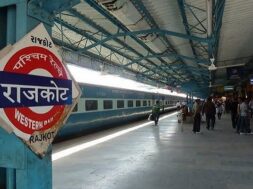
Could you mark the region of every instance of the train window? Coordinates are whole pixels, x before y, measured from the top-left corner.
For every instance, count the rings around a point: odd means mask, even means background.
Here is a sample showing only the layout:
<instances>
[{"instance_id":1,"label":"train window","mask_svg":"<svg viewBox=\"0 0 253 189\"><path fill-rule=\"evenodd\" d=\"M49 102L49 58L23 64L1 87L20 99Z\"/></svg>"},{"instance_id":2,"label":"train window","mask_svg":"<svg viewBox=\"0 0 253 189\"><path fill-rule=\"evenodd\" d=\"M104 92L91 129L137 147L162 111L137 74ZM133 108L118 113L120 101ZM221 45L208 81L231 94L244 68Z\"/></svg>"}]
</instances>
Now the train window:
<instances>
[{"instance_id":1,"label":"train window","mask_svg":"<svg viewBox=\"0 0 253 189\"><path fill-rule=\"evenodd\" d=\"M76 104L72 111L73 112L77 112L78 110L78 104Z\"/></svg>"},{"instance_id":2,"label":"train window","mask_svg":"<svg viewBox=\"0 0 253 189\"><path fill-rule=\"evenodd\" d=\"M128 100L128 107L133 107L133 100Z\"/></svg>"},{"instance_id":3,"label":"train window","mask_svg":"<svg viewBox=\"0 0 253 189\"><path fill-rule=\"evenodd\" d=\"M140 107L141 105L141 101L140 100L136 100L136 107Z\"/></svg>"},{"instance_id":4,"label":"train window","mask_svg":"<svg viewBox=\"0 0 253 189\"><path fill-rule=\"evenodd\" d=\"M117 100L117 108L124 108L124 100Z\"/></svg>"},{"instance_id":5,"label":"train window","mask_svg":"<svg viewBox=\"0 0 253 189\"><path fill-rule=\"evenodd\" d=\"M143 106L147 106L147 101L145 99L143 102Z\"/></svg>"},{"instance_id":6,"label":"train window","mask_svg":"<svg viewBox=\"0 0 253 189\"><path fill-rule=\"evenodd\" d=\"M113 107L113 101L111 100L105 100L104 99L103 104L104 109L112 109Z\"/></svg>"},{"instance_id":7,"label":"train window","mask_svg":"<svg viewBox=\"0 0 253 189\"><path fill-rule=\"evenodd\" d=\"M151 106L151 101L149 100L148 102L148 106Z\"/></svg>"},{"instance_id":8,"label":"train window","mask_svg":"<svg viewBox=\"0 0 253 189\"><path fill-rule=\"evenodd\" d=\"M99 109L98 108L98 104L97 100L86 100L85 103L85 107L86 111L91 111Z\"/></svg>"}]
</instances>

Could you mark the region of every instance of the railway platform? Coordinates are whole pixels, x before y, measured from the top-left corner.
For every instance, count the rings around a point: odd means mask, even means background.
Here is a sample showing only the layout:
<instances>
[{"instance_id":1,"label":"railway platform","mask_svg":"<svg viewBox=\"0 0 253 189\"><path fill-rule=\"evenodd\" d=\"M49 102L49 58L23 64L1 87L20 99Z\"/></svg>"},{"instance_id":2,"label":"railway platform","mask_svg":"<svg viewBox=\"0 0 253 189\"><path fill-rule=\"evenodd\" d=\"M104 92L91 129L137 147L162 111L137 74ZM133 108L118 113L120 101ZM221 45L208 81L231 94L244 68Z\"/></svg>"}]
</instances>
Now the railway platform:
<instances>
[{"instance_id":1,"label":"railway platform","mask_svg":"<svg viewBox=\"0 0 253 189\"><path fill-rule=\"evenodd\" d=\"M122 127L104 131L99 133L61 143L55 144L53 150L53 159L61 152L69 150L73 152L73 148L83 146L82 150L79 151L75 149L74 153L59 157L53 161L53 189L127 189L131 188L140 189L144 188L149 189L180 189L184 188L191 189L247 189L252 188L253 182L253 154L252 147L253 139L252 135L239 135L234 132L230 123L230 114L224 115L221 120L217 120L215 130L208 131L205 127L205 122L201 126L201 134L192 134L192 124L183 124L184 128L183 133L180 128L180 124L177 119L176 113L171 113L162 117L157 127L152 123L140 122ZM125 133L115 138L109 136L114 135L119 132ZM98 140L102 140L93 145L87 145ZM111 140L105 141L100 139L106 137Z\"/></svg>"}]
</instances>

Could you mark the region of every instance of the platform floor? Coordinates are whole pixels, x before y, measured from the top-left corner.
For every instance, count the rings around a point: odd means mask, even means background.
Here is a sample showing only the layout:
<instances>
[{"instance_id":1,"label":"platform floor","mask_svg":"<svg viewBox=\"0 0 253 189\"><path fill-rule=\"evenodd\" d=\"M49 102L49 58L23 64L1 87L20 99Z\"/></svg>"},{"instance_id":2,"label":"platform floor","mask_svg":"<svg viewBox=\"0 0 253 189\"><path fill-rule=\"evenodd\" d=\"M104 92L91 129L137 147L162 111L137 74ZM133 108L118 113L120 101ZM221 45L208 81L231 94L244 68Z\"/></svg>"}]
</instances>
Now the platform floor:
<instances>
[{"instance_id":1,"label":"platform floor","mask_svg":"<svg viewBox=\"0 0 253 189\"><path fill-rule=\"evenodd\" d=\"M235 133L230 124L230 115L223 116L222 120L217 120L215 131L207 131L203 122L201 129L202 134L192 134L192 125L188 124L183 126L185 131L181 132L176 118L175 114L159 122L159 127L149 125L108 141L86 149L53 162L53 189L169 189L253 189L253 135L239 135ZM54 145L53 150L54 153L63 149L106 135L118 129L106 131ZM137 123L123 127L123 129L131 127L137 124Z\"/></svg>"}]
</instances>

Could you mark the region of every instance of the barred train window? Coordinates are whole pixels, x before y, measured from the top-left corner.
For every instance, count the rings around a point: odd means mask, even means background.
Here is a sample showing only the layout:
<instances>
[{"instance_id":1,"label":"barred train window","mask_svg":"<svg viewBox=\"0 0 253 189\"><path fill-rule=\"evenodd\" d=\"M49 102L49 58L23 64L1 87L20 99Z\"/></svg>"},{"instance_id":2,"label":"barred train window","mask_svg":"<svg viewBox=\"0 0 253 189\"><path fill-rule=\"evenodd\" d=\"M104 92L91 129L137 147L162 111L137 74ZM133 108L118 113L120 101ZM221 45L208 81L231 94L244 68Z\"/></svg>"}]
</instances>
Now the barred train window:
<instances>
[{"instance_id":1,"label":"barred train window","mask_svg":"<svg viewBox=\"0 0 253 189\"><path fill-rule=\"evenodd\" d=\"M143 106L147 106L147 101L145 99L143 102Z\"/></svg>"},{"instance_id":2,"label":"barred train window","mask_svg":"<svg viewBox=\"0 0 253 189\"><path fill-rule=\"evenodd\" d=\"M117 108L124 108L124 100L117 100Z\"/></svg>"},{"instance_id":3,"label":"barred train window","mask_svg":"<svg viewBox=\"0 0 253 189\"><path fill-rule=\"evenodd\" d=\"M140 107L141 105L141 101L140 100L136 100L136 107Z\"/></svg>"},{"instance_id":4,"label":"barred train window","mask_svg":"<svg viewBox=\"0 0 253 189\"><path fill-rule=\"evenodd\" d=\"M151 101L149 100L148 102L148 106L151 106Z\"/></svg>"},{"instance_id":5,"label":"barred train window","mask_svg":"<svg viewBox=\"0 0 253 189\"><path fill-rule=\"evenodd\" d=\"M98 104L97 100L86 100L85 103L85 107L86 111L91 111L99 109L98 108Z\"/></svg>"},{"instance_id":6,"label":"barred train window","mask_svg":"<svg viewBox=\"0 0 253 189\"><path fill-rule=\"evenodd\" d=\"M128 107L133 107L133 100L128 100Z\"/></svg>"},{"instance_id":7,"label":"barred train window","mask_svg":"<svg viewBox=\"0 0 253 189\"><path fill-rule=\"evenodd\" d=\"M104 109L112 109L113 108L113 104L112 100L105 100L104 99L103 104Z\"/></svg>"}]
</instances>

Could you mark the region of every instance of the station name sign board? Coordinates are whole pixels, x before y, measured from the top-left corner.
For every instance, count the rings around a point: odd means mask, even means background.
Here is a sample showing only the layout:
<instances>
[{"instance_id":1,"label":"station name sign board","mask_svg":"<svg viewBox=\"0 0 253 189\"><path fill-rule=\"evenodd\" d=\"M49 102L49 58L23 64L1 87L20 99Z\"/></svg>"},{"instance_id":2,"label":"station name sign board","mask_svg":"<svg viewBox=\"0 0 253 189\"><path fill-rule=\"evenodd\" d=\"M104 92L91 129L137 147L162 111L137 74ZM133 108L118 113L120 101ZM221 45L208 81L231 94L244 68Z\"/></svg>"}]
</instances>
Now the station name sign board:
<instances>
[{"instance_id":1,"label":"station name sign board","mask_svg":"<svg viewBox=\"0 0 253 189\"><path fill-rule=\"evenodd\" d=\"M57 133L68 117L77 101L80 93L78 86L74 81L61 59L52 41L43 24L40 24L9 49L6 53L2 53L0 61L0 125L9 132L13 132L29 146L34 152L40 156L44 156Z\"/></svg>"}]
</instances>

